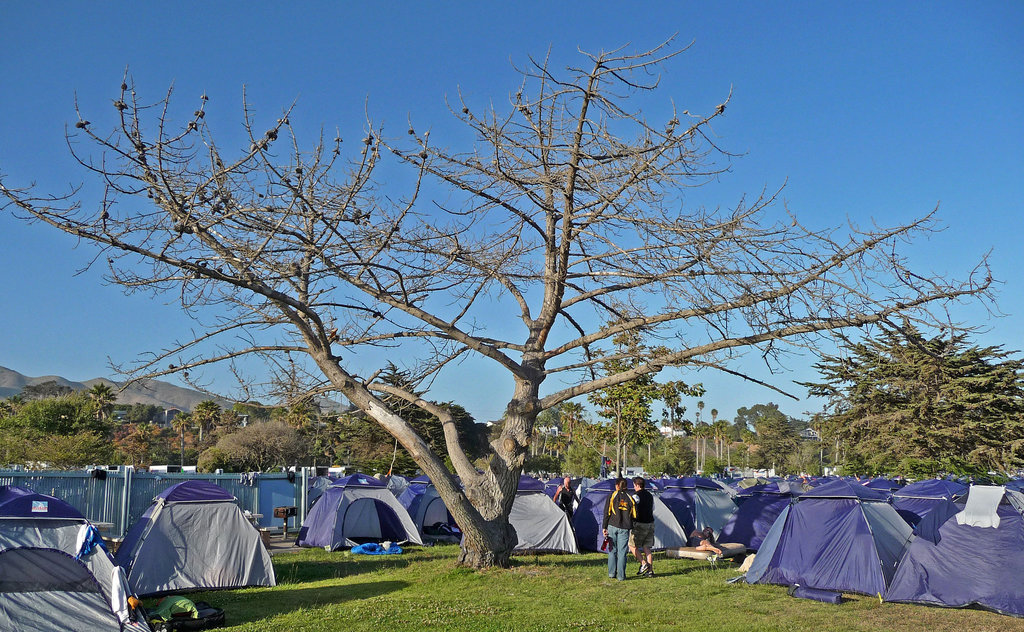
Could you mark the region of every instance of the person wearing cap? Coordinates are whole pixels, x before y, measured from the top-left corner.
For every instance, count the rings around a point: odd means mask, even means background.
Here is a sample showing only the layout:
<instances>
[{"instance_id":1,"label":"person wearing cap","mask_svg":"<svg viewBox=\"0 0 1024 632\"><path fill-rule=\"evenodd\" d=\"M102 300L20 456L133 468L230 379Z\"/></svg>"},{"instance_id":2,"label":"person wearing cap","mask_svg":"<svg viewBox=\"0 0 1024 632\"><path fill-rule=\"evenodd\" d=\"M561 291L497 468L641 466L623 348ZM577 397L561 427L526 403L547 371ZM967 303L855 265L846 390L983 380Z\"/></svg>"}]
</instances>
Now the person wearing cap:
<instances>
[{"instance_id":1,"label":"person wearing cap","mask_svg":"<svg viewBox=\"0 0 1024 632\"><path fill-rule=\"evenodd\" d=\"M634 492L633 497L636 508L636 513L629 539L629 549L640 563L640 567L637 574L643 577L653 577L654 519L654 499L652 494L645 489L645 480L640 476L633 478Z\"/></svg>"},{"instance_id":2,"label":"person wearing cap","mask_svg":"<svg viewBox=\"0 0 1024 632\"><path fill-rule=\"evenodd\" d=\"M633 498L626 489L627 480L619 477L616 481L616 488L610 496L604 512L604 516L602 524L602 533L610 542L608 553L608 571L609 577L624 581L629 547L629 537L636 515L636 504Z\"/></svg>"}]
</instances>

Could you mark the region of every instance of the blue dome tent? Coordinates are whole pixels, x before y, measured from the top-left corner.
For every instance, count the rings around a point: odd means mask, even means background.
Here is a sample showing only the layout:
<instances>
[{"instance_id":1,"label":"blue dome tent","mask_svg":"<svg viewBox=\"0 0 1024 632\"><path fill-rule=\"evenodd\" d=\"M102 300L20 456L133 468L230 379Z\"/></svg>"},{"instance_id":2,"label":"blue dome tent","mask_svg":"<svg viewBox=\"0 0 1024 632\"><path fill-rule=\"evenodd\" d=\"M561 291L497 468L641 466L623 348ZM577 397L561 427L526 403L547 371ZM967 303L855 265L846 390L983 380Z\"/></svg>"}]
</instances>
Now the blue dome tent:
<instances>
[{"instance_id":1,"label":"blue dome tent","mask_svg":"<svg viewBox=\"0 0 1024 632\"><path fill-rule=\"evenodd\" d=\"M737 508L732 495L711 479L700 477L680 477L661 481L664 490L660 493L660 498L671 511L687 535L696 530L700 530L710 526L717 536Z\"/></svg>"},{"instance_id":2,"label":"blue dome tent","mask_svg":"<svg viewBox=\"0 0 1024 632\"><path fill-rule=\"evenodd\" d=\"M877 595L884 594L912 530L887 501L884 493L845 480L835 480L804 493L784 508L764 539L746 576L746 582L788 585L798 584L806 588Z\"/></svg>"},{"instance_id":3,"label":"blue dome tent","mask_svg":"<svg viewBox=\"0 0 1024 632\"><path fill-rule=\"evenodd\" d=\"M780 514L791 502L793 498L801 493L799 483L779 481L746 488L737 495L738 507L728 520L718 536L721 542L734 542L744 545L748 551L757 551L768 532Z\"/></svg>"},{"instance_id":4,"label":"blue dome tent","mask_svg":"<svg viewBox=\"0 0 1024 632\"><path fill-rule=\"evenodd\" d=\"M911 527L916 526L927 513L948 501L952 501L966 494L968 489L966 485L955 481L943 479L925 479L908 485L895 492L892 498L892 503L898 512Z\"/></svg>"},{"instance_id":5,"label":"blue dome tent","mask_svg":"<svg viewBox=\"0 0 1024 632\"><path fill-rule=\"evenodd\" d=\"M886 601L916 603L948 607L962 607L977 605L1003 614L1024 617L1024 554L1024 494L1000 486L972 485L963 504L946 500L926 514L915 529L915 534L885 596Z\"/></svg>"},{"instance_id":6,"label":"blue dome tent","mask_svg":"<svg viewBox=\"0 0 1024 632\"><path fill-rule=\"evenodd\" d=\"M456 543L461 539L458 527L436 489L427 476L421 475L410 480L404 490L398 497L398 501L407 511L424 542L451 542Z\"/></svg>"},{"instance_id":7,"label":"blue dome tent","mask_svg":"<svg viewBox=\"0 0 1024 632\"><path fill-rule=\"evenodd\" d=\"M589 486L583 495L573 516L573 523L577 536L577 540L581 549L599 552L603 540L601 529L604 511L615 484L615 479L607 479ZM664 482L660 481L656 484L649 484L648 488L654 496L655 540L654 550L661 550L672 548L685 547L687 543L687 534L671 511L661 499L663 493L659 493L658 488Z\"/></svg>"},{"instance_id":8,"label":"blue dome tent","mask_svg":"<svg viewBox=\"0 0 1024 632\"><path fill-rule=\"evenodd\" d=\"M422 540L408 513L381 480L364 474L355 474L338 479L325 489L308 514L300 529L296 542L301 547L320 547L330 550L336 550L369 542L409 542L422 545Z\"/></svg>"}]
</instances>

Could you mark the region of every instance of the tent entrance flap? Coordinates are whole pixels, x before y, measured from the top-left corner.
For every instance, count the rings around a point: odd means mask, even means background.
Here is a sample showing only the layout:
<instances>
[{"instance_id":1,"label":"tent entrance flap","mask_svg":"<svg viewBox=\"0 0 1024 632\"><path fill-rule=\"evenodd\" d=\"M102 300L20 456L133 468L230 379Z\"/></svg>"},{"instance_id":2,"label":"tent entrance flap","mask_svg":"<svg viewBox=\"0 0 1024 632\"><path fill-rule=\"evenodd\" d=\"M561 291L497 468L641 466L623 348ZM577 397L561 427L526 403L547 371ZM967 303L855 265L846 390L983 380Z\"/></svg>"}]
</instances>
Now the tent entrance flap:
<instances>
[{"instance_id":1,"label":"tent entrance flap","mask_svg":"<svg viewBox=\"0 0 1024 632\"><path fill-rule=\"evenodd\" d=\"M379 541L383 540L400 541L406 540L406 533L401 521L395 511L385 504L372 498L361 498L352 502L346 510L343 523L343 532L346 538L357 542L364 539L368 541Z\"/></svg>"}]
</instances>

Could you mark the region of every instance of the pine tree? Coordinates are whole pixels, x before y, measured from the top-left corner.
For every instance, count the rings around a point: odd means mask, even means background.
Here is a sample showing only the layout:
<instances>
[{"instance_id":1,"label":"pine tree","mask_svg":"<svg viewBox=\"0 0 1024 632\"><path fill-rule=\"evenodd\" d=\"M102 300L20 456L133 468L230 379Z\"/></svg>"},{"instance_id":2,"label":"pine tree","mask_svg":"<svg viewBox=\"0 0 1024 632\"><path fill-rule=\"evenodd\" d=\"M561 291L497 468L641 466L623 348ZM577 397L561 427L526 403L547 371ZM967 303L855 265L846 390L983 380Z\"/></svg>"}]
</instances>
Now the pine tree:
<instances>
[{"instance_id":1,"label":"pine tree","mask_svg":"<svg viewBox=\"0 0 1024 632\"><path fill-rule=\"evenodd\" d=\"M1024 456L1024 362L998 346L980 347L970 343L966 334L942 335L929 339L908 323L898 329L883 330L879 336L844 345L842 355L826 356L816 366L823 378L820 383L805 383L811 395L828 398L823 420L823 432L844 443L851 452L878 471L905 471L913 461L932 462L936 469L954 470L959 463L982 469L1010 470L1020 465Z\"/></svg>"}]
</instances>

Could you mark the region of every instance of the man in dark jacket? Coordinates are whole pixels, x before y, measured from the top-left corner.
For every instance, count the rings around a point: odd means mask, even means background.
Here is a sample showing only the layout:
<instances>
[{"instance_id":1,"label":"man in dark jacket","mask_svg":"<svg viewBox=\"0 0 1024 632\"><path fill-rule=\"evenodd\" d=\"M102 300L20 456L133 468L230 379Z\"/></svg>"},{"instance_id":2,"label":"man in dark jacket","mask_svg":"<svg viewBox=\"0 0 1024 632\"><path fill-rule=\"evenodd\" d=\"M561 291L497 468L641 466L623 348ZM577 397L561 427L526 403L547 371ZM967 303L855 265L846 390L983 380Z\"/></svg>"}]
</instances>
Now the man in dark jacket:
<instances>
[{"instance_id":1,"label":"man in dark jacket","mask_svg":"<svg viewBox=\"0 0 1024 632\"><path fill-rule=\"evenodd\" d=\"M638 575L645 577L653 577L654 517L654 499L652 494L645 489L645 480L640 476L633 478L634 491L633 498L636 505L636 516L629 540L630 551L635 555L640 564Z\"/></svg>"},{"instance_id":2,"label":"man in dark jacket","mask_svg":"<svg viewBox=\"0 0 1024 632\"><path fill-rule=\"evenodd\" d=\"M633 498L626 489L627 483L625 478L619 478L616 482L616 488L611 495L605 508L602 526L603 534L608 541L608 573L610 578L616 578L620 581L624 581L628 554L629 535L636 515L636 505Z\"/></svg>"}]
</instances>

